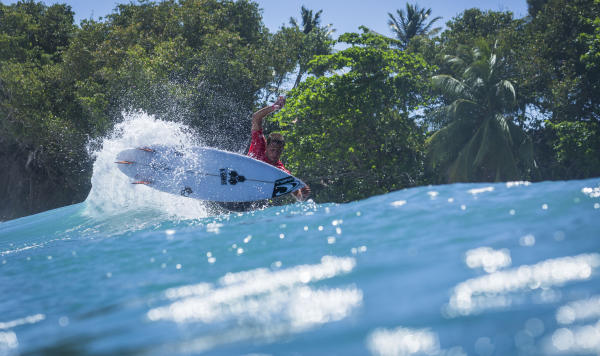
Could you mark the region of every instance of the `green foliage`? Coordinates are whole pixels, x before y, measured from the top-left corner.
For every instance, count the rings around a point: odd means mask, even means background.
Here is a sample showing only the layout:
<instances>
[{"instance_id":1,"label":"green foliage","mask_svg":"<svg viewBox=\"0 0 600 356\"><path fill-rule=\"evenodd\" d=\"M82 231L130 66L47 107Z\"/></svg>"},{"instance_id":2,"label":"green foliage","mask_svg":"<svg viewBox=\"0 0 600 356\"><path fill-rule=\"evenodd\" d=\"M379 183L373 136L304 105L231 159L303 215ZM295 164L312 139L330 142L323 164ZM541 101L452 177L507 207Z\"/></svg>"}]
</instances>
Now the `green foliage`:
<instances>
[{"instance_id":1,"label":"green foliage","mask_svg":"<svg viewBox=\"0 0 600 356\"><path fill-rule=\"evenodd\" d=\"M598 26L597 18L600 11L600 2L596 0L549 0L535 15L527 29L527 50L523 54L524 64L528 66L529 76L533 77L531 89L537 99L535 103L538 110L549 114L554 122L586 120L600 120L600 71L597 66Z\"/></svg>"},{"instance_id":2,"label":"green foliage","mask_svg":"<svg viewBox=\"0 0 600 356\"><path fill-rule=\"evenodd\" d=\"M424 133L409 117L409 113L423 104L427 100L419 94L424 91L431 68L421 58L389 47L390 39L367 32L365 28L365 34L350 33L340 36L340 40L351 46L334 54L316 57L311 63L311 70L318 72L328 71L328 75L316 78L310 77L296 89L291 92L285 107L277 117L279 125L287 140L285 155L287 166L310 184L318 201L347 201L423 183L422 150Z\"/></svg>"},{"instance_id":3,"label":"green foliage","mask_svg":"<svg viewBox=\"0 0 600 356\"><path fill-rule=\"evenodd\" d=\"M545 150L541 164L545 173L543 178L556 180L577 179L581 179L600 176L600 157L597 152L600 152L600 124L597 122L566 122L554 123L550 121L546 121L544 129L540 131L541 141L543 144L539 146L538 150Z\"/></svg>"},{"instance_id":4,"label":"green foliage","mask_svg":"<svg viewBox=\"0 0 600 356\"><path fill-rule=\"evenodd\" d=\"M433 127L442 127L428 139L428 150L430 167L441 174L444 182L487 181L501 181L527 178L534 167L533 154L531 142L523 130L506 115L513 109L516 103L516 94L513 84L506 79L511 66L506 63L496 47L490 47L485 41L481 41L467 53L464 48L459 48L458 56L447 56L447 61L461 77L455 78L449 75L437 75L432 78L434 86L439 89L448 105L443 105L433 112L430 120Z\"/></svg>"}]
</instances>

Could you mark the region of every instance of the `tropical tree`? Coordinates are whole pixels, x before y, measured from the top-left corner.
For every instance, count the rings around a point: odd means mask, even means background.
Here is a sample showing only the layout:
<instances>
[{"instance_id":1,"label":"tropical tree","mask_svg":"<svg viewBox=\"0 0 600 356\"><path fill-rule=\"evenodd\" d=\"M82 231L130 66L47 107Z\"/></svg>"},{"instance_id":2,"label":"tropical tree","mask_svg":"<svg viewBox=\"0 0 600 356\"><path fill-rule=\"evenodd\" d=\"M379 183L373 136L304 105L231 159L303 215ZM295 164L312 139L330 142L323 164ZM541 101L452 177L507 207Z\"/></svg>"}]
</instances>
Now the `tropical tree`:
<instances>
[{"instance_id":1,"label":"tropical tree","mask_svg":"<svg viewBox=\"0 0 600 356\"><path fill-rule=\"evenodd\" d=\"M286 137L285 163L287 167L311 185L316 201L322 202L331 201L341 202L364 198L369 196L423 183L424 149L424 131L408 116L428 100L421 94L427 92L428 80L432 69L420 56L391 47L390 43L396 41L373 33L364 28L364 34L347 33L340 36L339 40L350 47L333 54L316 57L310 64L310 70L318 73L327 72L324 76L310 77L289 93L286 105L276 117L279 128Z\"/></svg>"},{"instance_id":2,"label":"tropical tree","mask_svg":"<svg viewBox=\"0 0 600 356\"><path fill-rule=\"evenodd\" d=\"M292 29L299 34L294 37L300 37L297 49L298 72L294 84L294 88L297 87L308 69L308 63L315 55L326 55L331 53L332 47L332 40L331 35L335 30L331 28L331 25L321 26L320 21L322 10L317 11L313 16L313 11L301 6L301 26L295 18L290 18L290 24Z\"/></svg>"},{"instance_id":3,"label":"tropical tree","mask_svg":"<svg viewBox=\"0 0 600 356\"><path fill-rule=\"evenodd\" d=\"M411 39L417 36L427 36L440 30L438 28L431 29L431 28L435 22L441 19L441 17L436 17L428 21L432 11L430 8L426 9L420 8L417 4L413 5L406 3L406 13L401 9L396 10L397 18L392 13L388 13L389 19L388 24L393 32L402 44L402 48L406 48Z\"/></svg>"},{"instance_id":4,"label":"tropical tree","mask_svg":"<svg viewBox=\"0 0 600 356\"><path fill-rule=\"evenodd\" d=\"M516 105L516 92L512 83L507 79L511 67L499 53L497 46L490 46L486 41L481 41L470 50L461 49L457 56L447 56L447 61L453 65L460 76L456 78L450 75L444 74L432 77L434 87L441 91L444 104L430 115L430 124L441 128L428 139L428 153L430 166L440 174L445 182L484 181L502 181L527 178L535 166L531 141L523 129L514 122L509 115Z\"/></svg>"},{"instance_id":5,"label":"tropical tree","mask_svg":"<svg viewBox=\"0 0 600 356\"><path fill-rule=\"evenodd\" d=\"M306 34L310 33L313 29L318 27L320 23L320 17L323 11L324 10L320 10L313 15L313 10L309 10L303 6L301 8L301 18L302 24L301 28L303 33ZM300 26L295 18L291 17L290 19L290 23L293 27L300 28Z\"/></svg>"}]
</instances>

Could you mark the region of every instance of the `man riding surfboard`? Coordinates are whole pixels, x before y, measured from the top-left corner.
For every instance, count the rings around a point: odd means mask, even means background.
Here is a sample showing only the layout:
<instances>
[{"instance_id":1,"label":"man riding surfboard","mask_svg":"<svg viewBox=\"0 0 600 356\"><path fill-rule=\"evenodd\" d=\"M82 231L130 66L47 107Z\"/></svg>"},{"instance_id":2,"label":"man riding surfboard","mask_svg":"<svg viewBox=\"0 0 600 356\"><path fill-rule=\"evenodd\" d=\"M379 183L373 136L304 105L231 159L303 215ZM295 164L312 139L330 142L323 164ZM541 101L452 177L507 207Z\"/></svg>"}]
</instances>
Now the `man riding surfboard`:
<instances>
[{"instance_id":1,"label":"man riding surfboard","mask_svg":"<svg viewBox=\"0 0 600 356\"><path fill-rule=\"evenodd\" d=\"M268 115L282 108L285 104L285 98L281 95L274 104L263 108L259 110L252 115L251 144L247 155L251 157L262 161L272 165L290 174L291 174L284 166L280 160L285 144L283 136L279 133L271 133L266 140L263 134L263 119ZM306 186L292 193L298 201L305 201L310 196L311 192L310 187Z\"/></svg>"}]
</instances>

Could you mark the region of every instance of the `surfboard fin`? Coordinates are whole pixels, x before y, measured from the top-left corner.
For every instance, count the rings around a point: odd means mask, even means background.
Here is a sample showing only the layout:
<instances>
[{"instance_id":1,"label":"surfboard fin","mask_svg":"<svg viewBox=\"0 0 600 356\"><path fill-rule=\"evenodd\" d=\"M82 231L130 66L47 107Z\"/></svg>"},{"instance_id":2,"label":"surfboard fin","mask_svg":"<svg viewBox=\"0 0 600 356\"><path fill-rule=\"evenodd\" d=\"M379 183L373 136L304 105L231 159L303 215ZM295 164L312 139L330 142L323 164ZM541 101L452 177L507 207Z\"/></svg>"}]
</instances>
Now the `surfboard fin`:
<instances>
[{"instance_id":1,"label":"surfboard fin","mask_svg":"<svg viewBox=\"0 0 600 356\"><path fill-rule=\"evenodd\" d=\"M114 163L121 164L133 164L136 162L132 161L128 161L125 160L121 161L117 161Z\"/></svg>"},{"instance_id":2,"label":"surfboard fin","mask_svg":"<svg viewBox=\"0 0 600 356\"><path fill-rule=\"evenodd\" d=\"M130 184L136 184L149 185L153 182L147 181L142 180L140 181L135 181Z\"/></svg>"},{"instance_id":3,"label":"surfboard fin","mask_svg":"<svg viewBox=\"0 0 600 356\"><path fill-rule=\"evenodd\" d=\"M148 152L154 153L155 151L154 149L147 147L138 147L138 149L143 151Z\"/></svg>"}]
</instances>

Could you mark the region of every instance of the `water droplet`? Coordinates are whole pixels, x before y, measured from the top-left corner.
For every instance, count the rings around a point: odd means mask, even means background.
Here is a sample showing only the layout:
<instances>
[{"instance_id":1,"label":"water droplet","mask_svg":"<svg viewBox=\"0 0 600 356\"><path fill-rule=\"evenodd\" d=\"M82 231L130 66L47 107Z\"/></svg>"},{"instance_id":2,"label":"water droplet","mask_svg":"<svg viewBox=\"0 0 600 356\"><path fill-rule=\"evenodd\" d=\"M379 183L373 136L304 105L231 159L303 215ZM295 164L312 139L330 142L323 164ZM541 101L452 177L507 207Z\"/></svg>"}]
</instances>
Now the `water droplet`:
<instances>
[{"instance_id":1,"label":"water droplet","mask_svg":"<svg viewBox=\"0 0 600 356\"><path fill-rule=\"evenodd\" d=\"M243 254L244 251L243 248L238 248L237 251L237 255L239 255Z\"/></svg>"},{"instance_id":2,"label":"water droplet","mask_svg":"<svg viewBox=\"0 0 600 356\"><path fill-rule=\"evenodd\" d=\"M573 346L574 340L573 334L570 330L565 328L562 328L555 331L552 336L552 344L557 350L562 351L569 350Z\"/></svg>"},{"instance_id":3,"label":"water droplet","mask_svg":"<svg viewBox=\"0 0 600 356\"><path fill-rule=\"evenodd\" d=\"M176 264L176 269L179 270L183 267L182 266L181 264Z\"/></svg>"},{"instance_id":4,"label":"water droplet","mask_svg":"<svg viewBox=\"0 0 600 356\"><path fill-rule=\"evenodd\" d=\"M216 258L213 257L209 257L208 259L208 263L212 264L216 262Z\"/></svg>"},{"instance_id":5,"label":"water droplet","mask_svg":"<svg viewBox=\"0 0 600 356\"><path fill-rule=\"evenodd\" d=\"M547 204L543 204L542 207L543 210L548 210L548 205Z\"/></svg>"},{"instance_id":6,"label":"water droplet","mask_svg":"<svg viewBox=\"0 0 600 356\"><path fill-rule=\"evenodd\" d=\"M565 234L564 232L559 230L554 233L554 239L557 241L563 241L565 238Z\"/></svg>"},{"instance_id":7,"label":"water droplet","mask_svg":"<svg viewBox=\"0 0 600 356\"><path fill-rule=\"evenodd\" d=\"M522 236L519 241L521 246L525 246L529 247L535 245L535 236L531 234L527 234L529 235Z\"/></svg>"},{"instance_id":8,"label":"water droplet","mask_svg":"<svg viewBox=\"0 0 600 356\"><path fill-rule=\"evenodd\" d=\"M285 234L281 233L280 232L279 237L280 239L284 239L285 238Z\"/></svg>"},{"instance_id":9,"label":"water droplet","mask_svg":"<svg viewBox=\"0 0 600 356\"><path fill-rule=\"evenodd\" d=\"M69 322L69 318L65 316L59 318L58 322L61 327L65 327L68 326Z\"/></svg>"},{"instance_id":10,"label":"water droplet","mask_svg":"<svg viewBox=\"0 0 600 356\"><path fill-rule=\"evenodd\" d=\"M516 210L515 209L511 209L509 212L509 214L514 216L516 214Z\"/></svg>"},{"instance_id":11,"label":"water droplet","mask_svg":"<svg viewBox=\"0 0 600 356\"><path fill-rule=\"evenodd\" d=\"M336 242L336 238L332 236L329 236L327 239L327 243L330 244L334 244Z\"/></svg>"}]
</instances>

